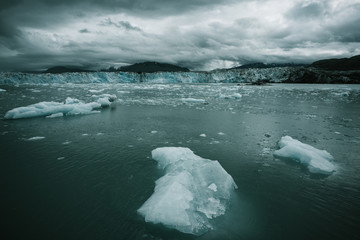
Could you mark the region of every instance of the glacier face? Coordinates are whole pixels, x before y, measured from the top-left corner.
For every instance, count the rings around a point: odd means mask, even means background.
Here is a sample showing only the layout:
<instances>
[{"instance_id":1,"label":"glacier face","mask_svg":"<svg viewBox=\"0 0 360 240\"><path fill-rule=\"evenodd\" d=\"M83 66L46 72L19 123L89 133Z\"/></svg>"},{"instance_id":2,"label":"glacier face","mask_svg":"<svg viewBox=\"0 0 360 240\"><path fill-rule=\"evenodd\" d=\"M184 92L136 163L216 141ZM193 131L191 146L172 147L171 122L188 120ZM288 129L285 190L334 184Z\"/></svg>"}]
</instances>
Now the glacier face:
<instances>
[{"instance_id":1,"label":"glacier face","mask_svg":"<svg viewBox=\"0 0 360 240\"><path fill-rule=\"evenodd\" d=\"M228 71L224 70L220 70L209 72L167 72L145 73L119 72L82 72L55 74L45 73L47 74L19 73L0 73L0 84L23 84L21 83L38 84L65 83L139 83L143 82L148 83L234 83L255 82L261 80L267 80L273 82L283 82L289 79L290 75L298 68L290 67L277 67L279 68L255 69L250 69L232 70Z\"/></svg>"}]
</instances>

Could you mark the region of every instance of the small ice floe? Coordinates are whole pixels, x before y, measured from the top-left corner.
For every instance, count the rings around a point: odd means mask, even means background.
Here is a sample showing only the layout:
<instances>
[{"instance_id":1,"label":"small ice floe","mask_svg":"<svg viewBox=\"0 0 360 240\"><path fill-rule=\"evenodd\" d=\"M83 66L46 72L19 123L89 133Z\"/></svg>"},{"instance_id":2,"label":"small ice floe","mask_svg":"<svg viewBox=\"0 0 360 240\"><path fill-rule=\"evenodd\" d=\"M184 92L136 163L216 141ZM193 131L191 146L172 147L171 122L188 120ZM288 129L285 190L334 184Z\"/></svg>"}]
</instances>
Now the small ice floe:
<instances>
[{"instance_id":1,"label":"small ice floe","mask_svg":"<svg viewBox=\"0 0 360 240\"><path fill-rule=\"evenodd\" d=\"M219 132L218 135L225 135L225 133L221 132Z\"/></svg>"},{"instance_id":2,"label":"small ice floe","mask_svg":"<svg viewBox=\"0 0 360 240\"><path fill-rule=\"evenodd\" d=\"M333 160L333 156L325 150L320 150L308 145L301 142L288 136L283 136L279 142L280 149L274 152L273 155L277 158L285 159L294 160L306 166L311 173L318 174L324 174L329 175L335 171L336 169L334 165L331 161Z\"/></svg>"},{"instance_id":3,"label":"small ice floe","mask_svg":"<svg viewBox=\"0 0 360 240\"><path fill-rule=\"evenodd\" d=\"M261 154L259 155L263 155L261 156L266 155L271 153L271 148L265 147L264 149L263 147Z\"/></svg>"},{"instance_id":4,"label":"small ice floe","mask_svg":"<svg viewBox=\"0 0 360 240\"><path fill-rule=\"evenodd\" d=\"M100 95L92 95L92 98L96 100L97 102L101 104L101 107L109 107L113 101L114 102L117 98L117 96L112 94L102 94Z\"/></svg>"},{"instance_id":5,"label":"small ice floe","mask_svg":"<svg viewBox=\"0 0 360 240\"><path fill-rule=\"evenodd\" d=\"M189 98L181 98L181 101L185 103L205 103L205 100L203 99Z\"/></svg>"},{"instance_id":6,"label":"small ice floe","mask_svg":"<svg viewBox=\"0 0 360 240\"><path fill-rule=\"evenodd\" d=\"M5 119L18 119L23 118L42 117L57 117L61 115L73 115L88 114L99 113L101 108L110 106L110 103L116 99L115 95L99 95L96 101L88 103L84 103L83 101L73 98L68 97L64 103L56 102L41 102L24 107L20 107L13 109L9 111L5 114Z\"/></svg>"},{"instance_id":7,"label":"small ice floe","mask_svg":"<svg viewBox=\"0 0 360 240\"><path fill-rule=\"evenodd\" d=\"M158 132L159 131L157 131L154 130L149 133L154 134Z\"/></svg>"},{"instance_id":8,"label":"small ice floe","mask_svg":"<svg viewBox=\"0 0 360 240\"><path fill-rule=\"evenodd\" d=\"M83 133L82 136L89 136L89 134L87 133Z\"/></svg>"},{"instance_id":9,"label":"small ice floe","mask_svg":"<svg viewBox=\"0 0 360 240\"><path fill-rule=\"evenodd\" d=\"M233 191L237 187L233 179L222 167L218 161L214 161L202 158L194 154L189 148L175 147L163 147L152 150L152 158L157 161L159 167L165 171L164 176L156 180L154 192L150 197L136 212L143 216L146 222L151 222L155 224L161 223L167 227L172 228L184 233L199 235L203 234L209 230L213 229L210 220L224 214L229 204L230 198Z\"/></svg>"},{"instance_id":10,"label":"small ice floe","mask_svg":"<svg viewBox=\"0 0 360 240\"><path fill-rule=\"evenodd\" d=\"M335 131L334 133L338 135L340 135L342 133Z\"/></svg>"},{"instance_id":11,"label":"small ice floe","mask_svg":"<svg viewBox=\"0 0 360 240\"><path fill-rule=\"evenodd\" d=\"M40 136L36 136L34 137L32 137L24 140L28 141L35 141L44 139L46 137Z\"/></svg>"},{"instance_id":12,"label":"small ice floe","mask_svg":"<svg viewBox=\"0 0 360 240\"><path fill-rule=\"evenodd\" d=\"M208 136L204 133L203 133L198 136L203 137L204 137L204 138Z\"/></svg>"},{"instance_id":13,"label":"small ice floe","mask_svg":"<svg viewBox=\"0 0 360 240\"><path fill-rule=\"evenodd\" d=\"M61 160L65 159L65 157L58 157L57 160Z\"/></svg>"},{"instance_id":14,"label":"small ice floe","mask_svg":"<svg viewBox=\"0 0 360 240\"><path fill-rule=\"evenodd\" d=\"M6 92L6 90L5 89L1 89L0 87L0 92Z\"/></svg>"},{"instance_id":15,"label":"small ice floe","mask_svg":"<svg viewBox=\"0 0 360 240\"><path fill-rule=\"evenodd\" d=\"M220 93L219 98L226 99L238 99L242 98L242 95L239 93L235 93L228 95L221 94Z\"/></svg>"},{"instance_id":16,"label":"small ice floe","mask_svg":"<svg viewBox=\"0 0 360 240\"><path fill-rule=\"evenodd\" d=\"M104 134L100 132L96 134L96 136L100 136Z\"/></svg>"},{"instance_id":17,"label":"small ice floe","mask_svg":"<svg viewBox=\"0 0 360 240\"><path fill-rule=\"evenodd\" d=\"M41 91L37 89L27 89L30 91L34 93L40 93Z\"/></svg>"},{"instance_id":18,"label":"small ice floe","mask_svg":"<svg viewBox=\"0 0 360 240\"><path fill-rule=\"evenodd\" d=\"M98 90L94 89L90 89L89 92L92 93L99 93L104 91L106 89L100 89Z\"/></svg>"},{"instance_id":19,"label":"small ice floe","mask_svg":"<svg viewBox=\"0 0 360 240\"><path fill-rule=\"evenodd\" d=\"M66 141L61 144L66 145L73 143L72 142L72 141Z\"/></svg>"}]
</instances>

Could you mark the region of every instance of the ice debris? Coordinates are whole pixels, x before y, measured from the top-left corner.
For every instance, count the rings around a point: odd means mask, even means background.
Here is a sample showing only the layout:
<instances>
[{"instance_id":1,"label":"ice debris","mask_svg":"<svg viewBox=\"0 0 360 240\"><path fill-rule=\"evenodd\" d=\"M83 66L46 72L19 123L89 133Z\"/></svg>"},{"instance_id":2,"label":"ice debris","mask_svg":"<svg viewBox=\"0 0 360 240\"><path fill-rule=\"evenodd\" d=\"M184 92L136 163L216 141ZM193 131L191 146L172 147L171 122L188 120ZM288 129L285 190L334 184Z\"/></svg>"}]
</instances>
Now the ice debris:
<instances>
[{"instance_id":1,"label":"ice debris","mask_svg":"<svg viewBox=\"0 0 360 240\"><path fill-rule=\"evenodd\" d=\"M288 136L283 136L278 144L279 144L280 149L274 152L273 154L276 158L280 158L294 160L306 166L311 173L318 174L324 174L329 175L336 170L335 166L331 161L333 160L333 156L325 150L320 150L308 145L301 142Z\"/></svg>"},{"instance_id":2,"label":"ice debris","mask_svg":"<svg viewBox=\"0 0 360 240\"><path fill-rule=\"evenodd\" d=\"M203 99L189 98L181 98L181 101L185 103L205 103L205 100Z\"/></svg>"},{"instance_id":3,"label":"ice debris","mask_svg":"<svg viewBox=\"0 0 360 240\"><path fill-rule=\"evenodd\" d=\"M1 89L0 87L0 92L5 92L6 90L5 89Z\"/></svg>"},{"instance_id":4,"label":"ice debris","mask_svg":"<svg viewBox=\"0 0 360 240\"><path fill-rule=\"evenodd\" d=\"M46 137L40 136L37 136L33 137L26 139L26 141L35 141L44 139Z\"/></svg>"},{"instance_id":5,"label":"ice debris","mask_svg":"<svg viewBox=\"0 0 360 240\"><path fill-rule=\"evenodd\" d=\"M97 98L94 102L86 103L80 100L73 98L68 97L64 103L58 102L41 102L27 106L23 107L19 107L11 110L5 114L5 119L15 119L26 118L39 117L43 116L51 118L58 117L65 115L73 115L86 114L99 113L99 109L110 106L111 102L115 101L116 97L115 95L109 95L103 95L97 96Z\"/></svg>"},{"instance_id":6,"label":"ice debris","mask_svg":"<svg viewBox=\"0 0 360 240\"><path fill-rule=\"evenodd\" d=\"M222 167L219 162L201 158L193 153L189 148L175 147L163 147L152 150L152 158L157 161L160 168L165 170L165 175L157 180L154 192L146 202L138 209L138 213L144 217L146 222L159 223L182 232L196 235L200 235L213 228L208 220L224 214L230 199L232 191L237 187L233 179Z\"/></svg>"}]
</instances>

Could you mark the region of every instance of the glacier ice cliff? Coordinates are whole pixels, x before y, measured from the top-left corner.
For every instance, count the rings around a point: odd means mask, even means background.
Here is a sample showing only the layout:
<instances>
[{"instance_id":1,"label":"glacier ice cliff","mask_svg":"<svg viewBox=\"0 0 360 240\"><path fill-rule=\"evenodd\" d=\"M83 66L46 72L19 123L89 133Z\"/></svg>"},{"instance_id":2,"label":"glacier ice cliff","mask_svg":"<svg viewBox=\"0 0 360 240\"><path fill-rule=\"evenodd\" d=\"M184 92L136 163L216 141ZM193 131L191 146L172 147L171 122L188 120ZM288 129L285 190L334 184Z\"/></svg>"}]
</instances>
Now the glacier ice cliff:
<instances>
[{"instance_id":1,"label":"glacier ice cliff","mask_svg":"<svg viewBox=\"0 0 360 240\"><path fill-rule=\"evenodd\" d=\"M329 71L312 68L298 67L275 67L271 68L226 69L207 72L163 72L145 73L123 72L77 72L59 73L55 74L51 73L38 73L0 72L0 84L40 84L63 83L139 83L143 82L148 83L252 83L257 82L313 83L360 83L360 71Z\"/></svg>"},{"instance_id":2,"label":"glacier ice cliff","mask_svg":"<svg viewBox=\"0 0 360 240\"><path fill-rule=\"evenodd\" d=\"M21 83L38 84L65 83L139 83L143 82L150 83L236 83L253 82L261 80L265 80L273 82L281 82L286 81L294 70L292 67L277 67L279 68L259 69L223 70L219 70L208 72L166 72L144 73L120 72L80 72L56 74L46 73L41 74L27 73L14 73L4 72L0 73L0 84L23 84Z\"/></svg>"}]
</instances>

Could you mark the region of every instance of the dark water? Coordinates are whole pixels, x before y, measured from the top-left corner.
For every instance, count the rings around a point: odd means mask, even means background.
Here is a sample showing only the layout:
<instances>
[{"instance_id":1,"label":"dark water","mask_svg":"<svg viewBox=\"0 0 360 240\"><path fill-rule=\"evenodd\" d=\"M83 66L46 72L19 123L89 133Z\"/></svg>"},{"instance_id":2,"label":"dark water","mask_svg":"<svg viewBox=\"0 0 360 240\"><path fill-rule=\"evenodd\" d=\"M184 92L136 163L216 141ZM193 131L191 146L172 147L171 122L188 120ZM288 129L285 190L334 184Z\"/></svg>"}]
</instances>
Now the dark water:
<instances>
[{"instance_id":1,"label":"dark water","mask_svg":"<svg viewBox=\"0 0 360 240\"><path fill-rule=\"evenodd\" d=\"M78 98L87 102L91 101L92 90L100 90L104 93L116 94L120 100L111 107L97 114L49 119L39 118L16 120L2 120L0 126L1 168L0 167L2 235L1 239L333 239L360 239L360 85L290 85L280 84L272 86L200 85L152 85L132 84L100 85L38 85L0 86L5 92L0 92L0 116L10 109L43 101L64 101L66 97ZM219 161L224 168L232 175L239 188L234 192L230 207L225 214L212 222L215 229L198 238L146 222L135 212L153 192L154 183L162 174L151 157L151 150L163 146L179 146L188 147L202 157ZM318 148L328 150L334 157L337 171L329 177L314 176L298 165L274 159L272 153L277 147L277 141L285 134ZM181 98L193 98L204 99L205 103L183 102ZM26 141L33 136L41 136L46 138L34 141ZM242 98L233 98L234 93L240 93Z\"/></svg>"}]
</instances>

